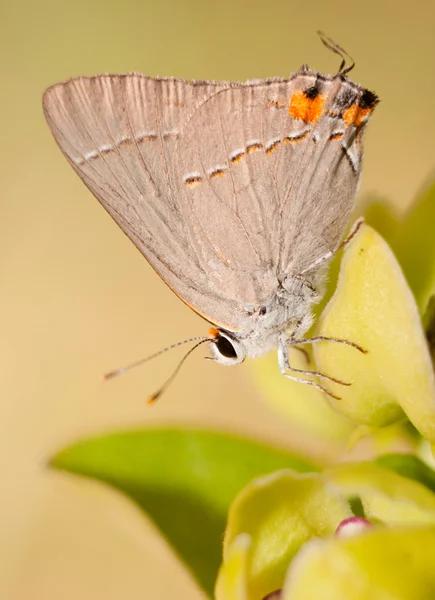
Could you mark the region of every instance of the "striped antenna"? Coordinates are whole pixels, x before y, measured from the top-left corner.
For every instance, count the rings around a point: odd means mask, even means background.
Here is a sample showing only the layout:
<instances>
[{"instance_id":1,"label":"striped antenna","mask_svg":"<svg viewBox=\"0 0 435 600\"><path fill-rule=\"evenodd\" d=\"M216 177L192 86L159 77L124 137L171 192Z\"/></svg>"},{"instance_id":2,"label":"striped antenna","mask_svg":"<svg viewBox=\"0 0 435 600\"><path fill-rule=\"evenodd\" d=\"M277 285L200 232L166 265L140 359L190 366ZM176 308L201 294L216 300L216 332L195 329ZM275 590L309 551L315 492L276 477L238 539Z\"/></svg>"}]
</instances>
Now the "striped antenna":
<instances>
[{"instance_id":1,"label":"striped antenna","mask_svg":"<svg viewBox=\"0 0 435 600\"><path fill-rule=\"evenodd\" d=\"M103 375L103 382L114 378L161 355L168 351L176 348L187 343L194 342L201 342L195 345L189 352L186 356L195 348L202 343L206 341L212 341L210 338L202 336L187 339L173 344L160 350L157 352L147 357L134 362L109 372ZM184 362L185 358L181 361ZM182 363L178 366L180 367Z\"/></svg>"},{"instance_id":2,"label":"striped antenna","mask_svg":"<svg viewBox=\"0 0 435 600\"><path fill-rule=\"evenodd\" d=\"M174 379L178 373L184 363L190 354L201 345L206 342L214 342L215 340L211 338L202 338L199 342L194 345L184 356L179 363L172 373L168 378L156 392L147 398L147 403L152 404L157 401L157 400L167 388Z\"/></svg>"}]
</instances>

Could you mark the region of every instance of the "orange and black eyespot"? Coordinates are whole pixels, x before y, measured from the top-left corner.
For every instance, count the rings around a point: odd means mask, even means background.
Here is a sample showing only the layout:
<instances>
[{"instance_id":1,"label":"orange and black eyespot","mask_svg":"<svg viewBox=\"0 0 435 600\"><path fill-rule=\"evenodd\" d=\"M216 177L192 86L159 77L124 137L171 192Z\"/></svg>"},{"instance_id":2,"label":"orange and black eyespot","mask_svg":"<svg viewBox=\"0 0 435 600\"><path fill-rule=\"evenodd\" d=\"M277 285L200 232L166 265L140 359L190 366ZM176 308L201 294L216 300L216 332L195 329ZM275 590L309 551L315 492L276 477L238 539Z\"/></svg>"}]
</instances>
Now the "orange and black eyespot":
<instances>
[{"instance_id":1,"label":"orange and black eyespot","mask_svg":"<svg viewBox=\"0 0 435 600\"><path fill-rule=\"evenodd\" d=\"M343 119L347 125L353 125L356 127L360 127L371 113L376 105L378 104L379 100L376 94L366 89L362 93L358 100L349 107L343 114Z\"/></svg>"},{"instance_id":2,"label":"orange and black eyespot","mask_svg":"<svg viewBox=\"0 0 435 600\"><path fill-rule=\"evenodd\" d=\"M317 83L303 91L295 91L291 98L289 106L289 113L291 117L302 120L308 123L316 123L320 118L322 114L325 101L325 97L320 94L320 90Z\"/></svg>"}]
</instances>

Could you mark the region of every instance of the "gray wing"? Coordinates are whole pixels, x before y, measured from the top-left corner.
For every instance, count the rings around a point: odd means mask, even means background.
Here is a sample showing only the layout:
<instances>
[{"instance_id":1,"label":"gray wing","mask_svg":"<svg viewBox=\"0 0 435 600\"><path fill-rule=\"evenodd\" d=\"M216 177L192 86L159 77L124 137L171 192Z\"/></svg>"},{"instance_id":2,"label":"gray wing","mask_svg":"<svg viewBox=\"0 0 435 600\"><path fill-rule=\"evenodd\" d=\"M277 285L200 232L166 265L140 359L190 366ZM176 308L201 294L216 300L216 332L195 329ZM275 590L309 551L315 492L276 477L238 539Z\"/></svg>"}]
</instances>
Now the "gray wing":
<instances>
[{"instance_id":1,"label":"gray wing","mask_svg":"<svg viewBox=\"0 0 435 600\"><path fill-rule=\"evenodd\" d=\"M170 79L152 79L141 75L105 76L75 79L49 89L44 96L45 115L57 142L73 167L93 193L169 286L189 305L212 322L232 330L245 328L250 310L268 302L276 292L278 276L304 267L308 256L312 262L342 236L353 199L360 164L350 164L351 150L346 153L332 144L332 131L343 119L333 107L343 85L332 78L322 80L323 109L331 112L331 119L313 119L313 102L299 105L293 100L318 81L318 73L304 71L287 80L271 80L244 84L192 83ZM319 241L317 228L323 214L327 216L322 231L327 238ZM348 82L355 94L361 89ZM299 111L291 113L292 101Z\"/></svg>"},{"instance_id":2,"label":"gray wing","mask_svg":"<svg viewBox=\"0 0 435 600\"><path fill-rule=\"evenodd\" d=\"M293 165L290 173L283 172L280 178L286 205L282 221L281 240L278 262L280 272L290 277L306 270L322 257L337 248L347 228L358 188L362 163L362 136L378 99L376 95L345 78L338 77L331 80L329 89L319 82L319 97L323 97L322 116L315 125L305 141L305 148Z\"/></svg>"},{"instance_id":3,"label":"gray wing","mask_svg":"<svg viewBox=\"0 0 435 600\"><path fill-rule=\"evenodd\" d=\"M362 148L361 139L363 130L377 101L376 96L345 78L324 76L304 69L287 81L271 80L220 90L197 108L186 124L180 143L183 172L192 205L210 243L229 265L233 266L241 285L231 281L231 287L247 304L262 305L276 290L276 282L305 270L338 245L344 234L354 203L361 167Z\"/></svg>"},{"instance_id":4,"label":"gray wing","mask_svg":"<svg viewBox=\"0 0 435 600\"><path fill-rule=\"evenodd\" d=\"M223 87L215 83L192 84L170 79L159 80L132 74L123 76L100 76L89 78L79 78L54 86L46 91L43 102L45 116L57 143L78 175L164 280L185 302L210 321L236 329L242 326L243 315L238 315L239 305L227 297L225 285L217 286L210 284L207 265L197 251L200 242L195 238L202 235L194 212L185 197L186 193L179 166L179 144L185 122L192 110Z\"/></svg>"}]
</instances>

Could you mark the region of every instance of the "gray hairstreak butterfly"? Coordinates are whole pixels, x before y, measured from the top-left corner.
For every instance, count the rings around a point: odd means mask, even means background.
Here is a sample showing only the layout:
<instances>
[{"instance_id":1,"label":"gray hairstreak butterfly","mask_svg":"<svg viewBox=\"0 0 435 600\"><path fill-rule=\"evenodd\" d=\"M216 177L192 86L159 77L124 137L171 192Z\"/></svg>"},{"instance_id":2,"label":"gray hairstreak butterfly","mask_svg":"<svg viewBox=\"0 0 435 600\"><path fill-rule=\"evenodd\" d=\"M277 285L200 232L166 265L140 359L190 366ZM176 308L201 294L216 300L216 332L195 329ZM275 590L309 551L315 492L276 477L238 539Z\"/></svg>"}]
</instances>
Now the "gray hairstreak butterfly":
<instances>
[{"instance_id":1,"label":"gray hairstreak butterfly","mask_svg":"<svg viewBox=\"0 0 435 600\"><path fill-rule=\"evenodd\" d=\"M343 59L336 75L324 75L305 66L289 77L244 82L188 81L171 78L152 78L138 73L75 78L47 89L43 101L45 116L57 143L78 175L170 288L195 311L213 325L208 337L190 339L209 343L214 360L223 365L233 365L278 348L279 369L286 376L327 391L316 382L300 376L313 375L348 385L325 374L291 368L288 347L329 339L363 349L350 341L331 338L303 338L313 321L312 306L322 298L326 262L354 235L359 222L345 241L341 242L353 207L361 169L363 132L378 100L376 95L346 77L355 64L345 67L347 53L323 35L322 41Z\"/></svg>"}]
</instances>

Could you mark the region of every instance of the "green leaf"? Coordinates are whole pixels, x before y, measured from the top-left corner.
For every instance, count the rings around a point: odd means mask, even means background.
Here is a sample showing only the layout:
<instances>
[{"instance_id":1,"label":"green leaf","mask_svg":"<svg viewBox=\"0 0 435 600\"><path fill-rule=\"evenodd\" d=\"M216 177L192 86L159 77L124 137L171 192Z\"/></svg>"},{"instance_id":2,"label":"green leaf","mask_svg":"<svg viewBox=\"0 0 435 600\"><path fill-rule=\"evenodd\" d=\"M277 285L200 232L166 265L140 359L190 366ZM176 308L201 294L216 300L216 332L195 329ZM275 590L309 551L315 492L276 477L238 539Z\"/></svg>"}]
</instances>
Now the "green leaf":
<instances>
[{"instance_id":1,"label":"green leaf","mask_svg":"<svg viewBox=\"0 0 435 600\"><path fill-rule=\"evenodd\" d=\"M302 545L312 537L329 535L335 531L340 522L352 515L349 505L341 492L336 490L318 474L298 474L289 470L283 470L255 480L238 495L230 510L224 544L224 562L219 579L231 579L225 573L234 551L233 544L243 534L248 535L251 540L245 579L247 600L258 600L283 585L284 577L289 564ZM223 595L217 600L227 600Z\"/></svg>"},{"instance_id":2,"label":"green leaf","mask_svg":"<svg viewBox=\"0 0 435 600\"><path fill-rule=\"evenodd\" d=\"M293 562L287 575L282 600L312 600L319 597L325 600L427 600L435 598L435 571L434 567L435 545L435 527L412 527L393 529L373 527L360 534L350 538L334 538L327 540L314 540L306 545Z\"/></svg>"},{"instance_id":3,"label":"green leaf","mask_svg":"<svg viewBox=\"0 0 435 600\"><path fill-rule=\"evenodd\" d=\"M111 434L81 441L59 452L51 461L51 466L57 469L74 473L105 482L125 493L143 509L160 529L172 546L192 572L203 588L211 597L221 558L222 539L229 507L236 494L256 476L287 467L300 471L314 470L311 465L287 452L241 438L220 433L195 430L179 430L175 429L142 430Z\"/></svg>"},{"instance_id":4,"label":"green leaf","mask_svg":"<svg viewBox=\"0 0 435 600\"><path fill-rule=\"evenodd\" d=\"M376 463L401 475L419 482L424 485L432 491L435 492L435 471L420 459L414 455L408 454L386 454L376 458Z\"/></svg>"},{"instance_id":5,"label":"green leaf","mask_svg":"<svg viewBox=\"0 0 435 600\"><path fill-rule=\"evenodd\" d=\"M367 354L362 354L353 348L340 343L326 342L316 344L314 349L318 370L353 385L347 387L326 381L327 388L342 399L333 402L335 408L357 422L372 427L382 427L403 418L404 412L421 434L429 440L435 441L435 379L430 355L415 302L399 266L391 250L384 240L370 227L363 225L345 250L336 292L320 318L316 335L345 339L358 344L367 350Z\"/></svg>"},{"instance_id":6,"label":"green leaf","mask_svg":"<svg viewBox=\"0 0 435 600\"><path fill-rule=\"evenodd\" d=\"M434 234L435 212L435 183L423 191L416 201L398 229L397 234L392 241L392 246L416 299L420 314L424 314L427 308L430 296L435 294L435 249Z\"/></svg>"}]
</instances>

